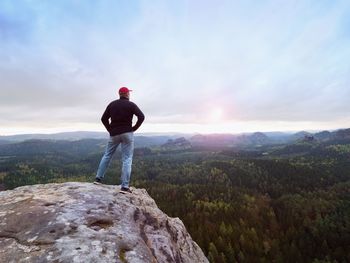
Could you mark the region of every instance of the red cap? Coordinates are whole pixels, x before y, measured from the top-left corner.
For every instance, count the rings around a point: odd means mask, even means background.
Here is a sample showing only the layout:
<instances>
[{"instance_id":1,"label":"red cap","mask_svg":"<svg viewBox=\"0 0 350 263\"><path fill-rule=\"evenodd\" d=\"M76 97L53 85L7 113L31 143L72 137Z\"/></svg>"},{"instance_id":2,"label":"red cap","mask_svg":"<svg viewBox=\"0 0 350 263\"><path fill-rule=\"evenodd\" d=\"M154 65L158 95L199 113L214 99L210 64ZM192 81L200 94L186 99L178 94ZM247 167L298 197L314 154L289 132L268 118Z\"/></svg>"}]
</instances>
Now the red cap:
<instances>
[{"instance_id":1,"label":"red cap","mask_svg":"<svg viewBox=\"0 0 350 263\"><path fill-rule=\"evenodd\" d=\"M131 90L126 87L122 87L119 89L119 93L127 93L131 91L133 90Z\"/></svg>"}]
</instances>

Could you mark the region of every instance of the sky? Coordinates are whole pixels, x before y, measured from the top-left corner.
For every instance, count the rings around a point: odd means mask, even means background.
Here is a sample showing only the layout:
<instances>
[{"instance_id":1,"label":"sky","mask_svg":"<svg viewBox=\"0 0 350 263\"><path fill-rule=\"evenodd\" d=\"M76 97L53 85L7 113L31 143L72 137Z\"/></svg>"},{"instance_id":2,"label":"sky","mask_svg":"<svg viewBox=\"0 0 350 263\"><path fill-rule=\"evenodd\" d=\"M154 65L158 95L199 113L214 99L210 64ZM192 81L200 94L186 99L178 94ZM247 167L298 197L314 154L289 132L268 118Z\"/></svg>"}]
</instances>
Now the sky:
<instances>
[{"instance_id":1,"label":"sky","mask_svg":"<svg viewBox=\"0 0 350 263\"><path fill-rule=\"evenodd\" d=\"M226 0L211 1L205 0L148 1L128 0L62 0L58 1L20 0L0 0L0 135L27 133L46 133L83 130L104 131L100 118L108 103L118 98L117 91L122 85L132 89L131 100L136 103L146 116L145 122L137 132L169 132L232 133L260 131L324 130L350 127L350 1L326 0Z\"/></svg>"}]
</instances>

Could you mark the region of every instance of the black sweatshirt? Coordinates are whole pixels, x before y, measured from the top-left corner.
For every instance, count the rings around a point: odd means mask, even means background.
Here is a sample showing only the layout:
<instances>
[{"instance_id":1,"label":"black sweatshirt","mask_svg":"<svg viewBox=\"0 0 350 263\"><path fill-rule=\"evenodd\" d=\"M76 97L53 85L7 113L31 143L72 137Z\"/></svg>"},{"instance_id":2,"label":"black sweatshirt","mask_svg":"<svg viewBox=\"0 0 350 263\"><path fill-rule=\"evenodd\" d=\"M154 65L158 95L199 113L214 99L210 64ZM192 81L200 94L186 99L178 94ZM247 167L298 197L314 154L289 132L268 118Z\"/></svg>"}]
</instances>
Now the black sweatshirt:
<instances>
[{"instance_id":1,"label":"black sweatshirt","mask_svg":"<svg viewBox=\"0 0 350 263\"><path fill-rule=\"evenodd\" d=\"M120 97L120 99L111 102L107 107L105 111L102 116L101 120L104 125L111 136L119 135L123 133L136 131L141 125L145 118L142 112L135 103L131 102L128 98ZM132 120L134 113L138 119L136 124L132 127ZM111 123L108 121L111 117Z\"/></svg>"}]
</instances>

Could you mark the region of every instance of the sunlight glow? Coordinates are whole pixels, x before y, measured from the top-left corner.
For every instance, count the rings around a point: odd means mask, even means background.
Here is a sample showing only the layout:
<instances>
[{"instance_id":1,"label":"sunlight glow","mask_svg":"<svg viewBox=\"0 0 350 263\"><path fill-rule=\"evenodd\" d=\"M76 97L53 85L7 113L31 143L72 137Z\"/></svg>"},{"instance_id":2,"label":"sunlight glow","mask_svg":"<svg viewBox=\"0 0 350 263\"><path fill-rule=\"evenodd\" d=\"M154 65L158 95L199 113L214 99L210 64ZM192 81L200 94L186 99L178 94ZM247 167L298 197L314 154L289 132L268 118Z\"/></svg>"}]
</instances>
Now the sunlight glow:
<instances>
[{"instance_id":1,"label":"sunlight glow","mask_svg":"<svg viewBox=\"0 0 350 263\"><path fill-rule=\"evenodd\" d=\"M223 116L223 110L220 108L214 108L216 109L212 109L209 114L210 118L210 121L212 121L216 122L221 120Z\"/></svg>"}]
</instances>

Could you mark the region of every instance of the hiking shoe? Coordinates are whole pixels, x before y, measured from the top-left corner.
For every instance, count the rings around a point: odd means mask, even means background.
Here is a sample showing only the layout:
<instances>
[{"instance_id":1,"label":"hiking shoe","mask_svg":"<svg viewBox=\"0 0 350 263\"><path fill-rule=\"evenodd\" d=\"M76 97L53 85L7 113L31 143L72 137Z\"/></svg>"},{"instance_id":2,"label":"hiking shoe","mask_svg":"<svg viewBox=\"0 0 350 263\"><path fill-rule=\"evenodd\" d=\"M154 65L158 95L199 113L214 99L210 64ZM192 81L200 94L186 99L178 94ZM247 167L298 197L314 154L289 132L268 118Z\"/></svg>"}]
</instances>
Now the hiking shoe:
<instances>
[{"instance_id":1,"label":"hiking shoe","mask_svg":"<svg viewBox=\"0 0 350 263\"><path fill-rule=\"evenodd\" d=\"M121 187L120 192L123 193L130 193L131 195L132 191L129 189L131 188Z\"/></svg>"},{"instance_id":2,"label":"hiking shoe","mask_svg":"<svg viewBox=\"0 0 350 263\"><path fill-rule=\"evenodd\" d=\"M94 182L94 184L100 185L101 183L102 185L102 180L100 178L96 178Z\"/></svg>"}]
</instances>

